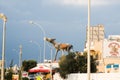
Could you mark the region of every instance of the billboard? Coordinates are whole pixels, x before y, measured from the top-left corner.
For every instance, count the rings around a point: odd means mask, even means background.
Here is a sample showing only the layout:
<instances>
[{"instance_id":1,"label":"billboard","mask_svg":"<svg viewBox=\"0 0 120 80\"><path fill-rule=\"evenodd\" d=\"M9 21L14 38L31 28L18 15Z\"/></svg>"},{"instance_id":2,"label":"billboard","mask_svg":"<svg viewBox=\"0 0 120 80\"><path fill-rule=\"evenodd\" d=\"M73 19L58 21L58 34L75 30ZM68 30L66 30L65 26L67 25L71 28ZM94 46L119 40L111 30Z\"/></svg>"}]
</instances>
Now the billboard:
<instances>
[{"instance_id":1,"label":"billboard","mask_svg":"<svg viewBox=\"0 0 120 80\"><path fill-rule=\"evenodd\" d=\"M120 42L114 41L112 41L104 40L103 49L103 57L106 58L120 58Z\"/></svg>"}]
</instances>

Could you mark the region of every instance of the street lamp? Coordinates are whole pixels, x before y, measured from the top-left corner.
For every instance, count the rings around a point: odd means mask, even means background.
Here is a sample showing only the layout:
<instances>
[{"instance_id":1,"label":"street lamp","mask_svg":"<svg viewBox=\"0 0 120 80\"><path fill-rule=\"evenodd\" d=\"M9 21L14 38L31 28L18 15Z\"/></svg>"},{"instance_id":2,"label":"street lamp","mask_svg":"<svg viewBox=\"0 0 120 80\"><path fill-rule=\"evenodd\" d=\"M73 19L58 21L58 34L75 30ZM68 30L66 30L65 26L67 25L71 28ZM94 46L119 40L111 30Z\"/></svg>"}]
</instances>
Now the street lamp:
<instances>
[{"instance_id":1,"label":"street lamp","mask_svg":"<svg viewBox=\"0 0 120 80\"><path fill-rule=\"evenodd\" d=\"M52 57L53 51L52 52L53 47L49 44L48 43L48 47L50 47L51 58L50 69L51 80L52 80L52 61L53 61ZM45 41L45 36L44 39Z\"/></svg>"},{"instance_id":2,"label":"street lamp","mask_svg":"<svg viewBox=\"0 0 120 80\"><path fill-rule=\"evenodd\" d=\"M19 45L19 75L20 80L22 80L22 45ZM18 52L16 49L14 49L12 50Z\"/></svg>"},{"instance_id":3,"label":"street lamp","mask_svg":"<svg viewBox=\"0 0 120 80\"><path fill-rule=\"evenodd\" d=\"M4 21L3 26L3 35L2 48L2 60L1 73L1 80L4 80L4 67L5 61L4 63L5 59L5 45L6 33L6 26L7 18L4 14L0 13L0 18Z\"/></svg>"},{"instance_id":4,"label":"street lamp","mask_svg":"<svg viewBox=\"0 0 120 80\"><path fill-rule=\"evenodd\" d=\"M43 33L43 34L45 38L46 34L45 31L41 25L32 21L29 21L30 24L33 24L39 27ZM46 57L45 52L46 54L45 50L46 49L45 44L45 40L44 42L44 57L43 55L44 58L43 63L45 59L45 55Z\"/></svg>"},{"instance_id":5,"label":"street lamp","mask_svg":"<svg viewBox=\"0 0 120 80\"><path fill-rule=\"evenodd\" d=\"M88 0L88 37L87 41L88 39L87 43L88 41L88 46L87 59L87 68L88 80L91 80L90 73L90 2L92 1Z\"/></svg>"},{"instance_id":6,"label":"street lamp","mask_svg":"<svg viewBox=\"0 0 120 80\"><path fill-rule=\"evenodd\" d=\"M20 79L21 80L22 80L22 45L19 46L20 50L19 54L20 56L20 75L19 73L20 77L19 75Z\"/></svg>"},{"instance_id":7,"label":"street lamp","mask_svg":"<svg viewBox=\"0 0 120 80\"><path fill-rule=\"evenodd\" d=\"M52 51L52 46L51 48L51 62L50 66L51 70L50 72L51 76L51 80L52 80L52 56L53 52Z\"/></svg>"},{"instance_id":8,"label":"street lamp","mask_svg":"<svg viewBox=\"0 0 120 80\"><path fill-rule=\"evenodd\" d=\"M32 41L29 42L36 44L39 48L40 52L40 57L39 55L40 59L37 61L40 62L41 62L41 49L40 44L35 41L30 40Z\"/></svg>"}]
</instances>

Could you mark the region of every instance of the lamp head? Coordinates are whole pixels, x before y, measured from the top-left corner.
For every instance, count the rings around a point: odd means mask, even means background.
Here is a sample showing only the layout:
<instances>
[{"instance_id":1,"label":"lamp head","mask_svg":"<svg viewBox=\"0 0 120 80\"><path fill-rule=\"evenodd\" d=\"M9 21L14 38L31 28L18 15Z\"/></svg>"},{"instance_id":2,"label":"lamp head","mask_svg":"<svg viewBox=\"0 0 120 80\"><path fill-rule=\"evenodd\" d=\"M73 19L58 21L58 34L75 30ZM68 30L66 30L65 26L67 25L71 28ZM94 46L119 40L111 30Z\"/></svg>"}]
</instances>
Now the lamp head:
<instances>
[{"instance_id":1,"label":"lamp head","mask_svg":"<svg viewBox=\"0 0 120 80\"><path fill-rule=\"evenodd\" d=\"M30 24L34 24L34 22L33 21L29 21Z\"/></svg>"},{"instance_id":2,"label":"lamp head","mask_svg":"<svg viewBox=\"0 0 120 80\"><path fill-rule=\"evenodd\" d=\"M4 20L5 23L7 21L7 17L2 13L0 13L0 18Z\"/></svg>"}]
</instances>

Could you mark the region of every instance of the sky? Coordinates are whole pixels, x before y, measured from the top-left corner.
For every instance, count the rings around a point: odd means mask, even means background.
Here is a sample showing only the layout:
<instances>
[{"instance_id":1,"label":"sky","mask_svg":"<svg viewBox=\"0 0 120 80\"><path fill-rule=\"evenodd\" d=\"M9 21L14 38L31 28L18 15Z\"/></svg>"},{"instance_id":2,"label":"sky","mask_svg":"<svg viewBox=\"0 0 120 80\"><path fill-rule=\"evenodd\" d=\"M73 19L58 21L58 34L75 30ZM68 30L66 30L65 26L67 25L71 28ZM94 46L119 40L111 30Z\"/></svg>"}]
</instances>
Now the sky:
<instances>
[{"instance_id":1,"label":"sky","mask_svg":"<svg viewBox=\"0 0 120 80\"><path fill-rule=\"evenodd\" d=\"M88 21L88 7L88 0L6 0L1 0L0 3L0 13L4 13L6 15L7 19L6 28L6 43L5 54L6 66L10 66L9 65L12 59L13 60L15 65L19 63L19 46L22 45L22 60L28 60L33 59L37 61L43 61L43 57L44 41L43 39L44 37L56 38L56 42L63 43L68 43L73 45L74 52L75 51L83 51L85 43L86 37L86 28ZM120 25L120 20L119 22L120 16L120 8L119 10L120 4L120 0L91 0L91 25L94 26L100 24L104 25L105 31L105 35L106 39L109 35L119 35ZM54 58L55 49L53 47L52 52L50 52L50 50L49 43L46 43L46 54L45 58L47 59L51 59L51 54L49 53L53 53L52 54ZM2 34L3 22L1 18L0 23L0 51L2 54ZM38 25L30 24L29 21L33 21L35 23L40 24ZM39 44L39 46L34 43L30 43L31 40ZM42 27L45 33L45 37L43 31L42 31L40 27L38 27L40 26ZM59 52L58 56L61 56L61 53ZM38 57L41 55L42 57Z\"/></svg>"}]
</instances>

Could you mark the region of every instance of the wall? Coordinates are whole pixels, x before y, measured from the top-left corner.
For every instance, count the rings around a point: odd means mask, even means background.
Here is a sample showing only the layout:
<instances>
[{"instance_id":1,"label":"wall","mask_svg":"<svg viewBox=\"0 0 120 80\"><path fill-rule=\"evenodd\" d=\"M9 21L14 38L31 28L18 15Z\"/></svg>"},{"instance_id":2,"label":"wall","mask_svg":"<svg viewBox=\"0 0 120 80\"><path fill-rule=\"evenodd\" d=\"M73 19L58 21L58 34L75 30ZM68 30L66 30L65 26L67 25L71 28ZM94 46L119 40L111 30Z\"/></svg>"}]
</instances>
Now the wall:
<instances>
[{"instance_id":1,"label":"wall","mask_svg":"<svg viewBox=\"0 0 120 80\"><path fill-rule=\"evenodd\" d=\"M96 73L89 75L91 76L91 80L120 80L120 73ZM71 74L69 75L67 80L87 80L87 74L83 73L77 73L75 74Z\"/></svg>"}]
</instances>

